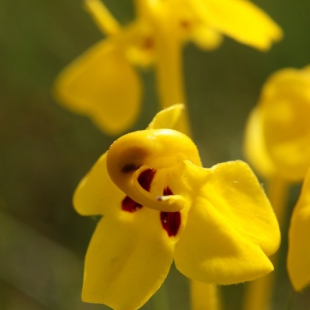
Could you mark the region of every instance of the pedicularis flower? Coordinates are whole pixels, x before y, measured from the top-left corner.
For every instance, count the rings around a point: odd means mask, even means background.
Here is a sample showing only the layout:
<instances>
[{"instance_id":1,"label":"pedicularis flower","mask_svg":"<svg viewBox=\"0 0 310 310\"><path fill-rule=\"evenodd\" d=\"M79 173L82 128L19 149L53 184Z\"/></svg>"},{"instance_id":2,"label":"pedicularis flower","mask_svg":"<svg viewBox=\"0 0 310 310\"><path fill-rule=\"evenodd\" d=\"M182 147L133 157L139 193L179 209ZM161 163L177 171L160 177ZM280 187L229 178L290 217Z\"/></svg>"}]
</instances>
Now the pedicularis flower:
<instances>
[{"instance_id":1,"label":"pedicularis flower","mask_svg":"<svg viewBox=\"0 0 310 310\"><path fill-rule=\"evenodd\" d=\"M181 49L185 42L192 41L206 50L214 49L220 45L223 34L228 36L240 42L265 51L270 48L272 42L281 38L281 30L264 12L246 0L136 0L136 19L127 26L121 26L99 0L86 0L85 5L106 38L92 47L65 69L60 75L56 83L55 92L59 102L75 112L88 115L102 130L111 134L116 134L128 128L135 120L140 109L141 93L141 88L139 76L133 65L145 67L155 63L157 74L161 105L165 107L184 101L182 82Z\"/></svg>"},{"instance_id":2,"label":"pedicularis flower","mask_svg":"<svg viewBox=\"0 0 310 310\"><path fill-rule=\"evenodd\" d=\"M156 291L166 278L173 260L179 271L189 278L208 283L229 284L253 280L272 271L273 267L267 256L273 254L278 248L280 236L276 218L260 184L246 163L239 161L221 163L209 169L202 167L197 148L191 139L177 130L182 122L183 106L177 105L163 111L157 115L147 129L127 134L116 140L81 182L74 195L74 206L81 215L103 215L92 238L86 256L84 281L82 297L84 301L102 303L119 310L132 310L141 307Z\"/></svg>"},{"instance_id":3,"label":"pedicularis flower","mask_svg":"<svg viewBox=\"0 0 310 310\"><path fill-rule=\"evenodd\" d=\"M301 194L293 213L291 220L289 231L289 246L287 263L287 267L290 279L293 286L296 291L300 291L310 284L310 273L309 269L310 255L310 246L309 242L310 234L310 170L308 170L303 186Z\"/></svg>"},{"instance_id":4,"label":"pedicularis flower","mask_svg":"<svg viewBox=\"0 0 310 310\"><path fill-rule=\"evenodd\" d=\"M258 171L264 176L269 176L277 174L287 181L300 181L304 178L310 163L310 66L300 70L291 68L281 70L273 74L267 81L263 88L259 102L251 114L246 129L245 147L247 156L249 160Z\"/></svg>"}]
</instances>

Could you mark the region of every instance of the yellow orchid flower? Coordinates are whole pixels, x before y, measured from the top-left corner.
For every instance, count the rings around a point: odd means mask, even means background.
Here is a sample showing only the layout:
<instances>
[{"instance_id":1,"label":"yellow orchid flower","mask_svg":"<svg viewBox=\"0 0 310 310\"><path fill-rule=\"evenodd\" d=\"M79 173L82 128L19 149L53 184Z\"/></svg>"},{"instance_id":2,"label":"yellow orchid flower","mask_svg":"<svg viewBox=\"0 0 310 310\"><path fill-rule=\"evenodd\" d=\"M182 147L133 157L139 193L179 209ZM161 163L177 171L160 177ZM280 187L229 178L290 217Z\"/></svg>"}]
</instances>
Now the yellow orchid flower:
<instances>
[{"instance_id":1,"label":"yellow orchid flower","mask_svg":"<svg viewBox=\"0 0 310 310\"><path fill-rule=\"evenodd\" d=\"M310 164L310 67L306 67L300 70L291 68L283 69L273 74L267 81L263 88L259 102L251 114L246 129L245 146L245 150L247 157L255 169L265 177L269 177L275 174L279 175L285 180L291 182L302 181Z\"/></svg>"},{"instance_id":2,"label":"yellow orchid flower","mask_svg":"<svg viewBox=\"0 0 310 310\"><path fill-rule=\"evenodd\" d=\"M296 291L300 291L310 284L310 272L309 268L310 256L310 246L309 242L310 234L310 170L308 170L298 202L294 209L290 224L289 233L289 243L287 265L288 273L293 286Z\"/></svg>"},{"instance_id":3,"label":"yellow orchid flower","mask_svg":"<svg viewBox=\"0 0 310 310\"><path fill-rule=\"evenodd\" d=\"M261 186L253 173L246 163L238 161L219 164L209 169L202 167L197 148L190 138L176 130L182 122L183 106L177 105L164 110L157 115L146 130L129 133L116 140L80 183L74 195L74 207L82 215L103 215L93 235L86 255L84 281L82 299L88 302L103 303L117 310L132 310L141 307L158 289L166 278L173 260L179 271L189 278L202 282L218 284L230 284L253 280L272 271L273 267L267 256L272 254L278 249L280 236L277 221Z\"/></svg>"},{"instance_id":4,"label":"yellow orchid flower","mask_svg":"<svg viewBox=\"0 0 310 310\"><path fill-rule=\"evenodd\" d=\"M127 26L121 26L99 0L85 0L85 6L100 29L107 37L88 50L65 69L58 77L55 87L55 94L58 101L75 112L88 115L102 130L110 134L118 134L133 124L139 112L141 99L141 85L139 77L133 65L144 66L155 64L161 106L166 107L176 103L184 102L181 54L181 50L184 43L190 40L207 50L218 48L222 40L222 34L229 36L238 41L262 50L270 48L272 42L280 39L282 34L281 29L264 13L250 2L242 0L136 0L136 19Z\"/></svg>"}]
</instances>

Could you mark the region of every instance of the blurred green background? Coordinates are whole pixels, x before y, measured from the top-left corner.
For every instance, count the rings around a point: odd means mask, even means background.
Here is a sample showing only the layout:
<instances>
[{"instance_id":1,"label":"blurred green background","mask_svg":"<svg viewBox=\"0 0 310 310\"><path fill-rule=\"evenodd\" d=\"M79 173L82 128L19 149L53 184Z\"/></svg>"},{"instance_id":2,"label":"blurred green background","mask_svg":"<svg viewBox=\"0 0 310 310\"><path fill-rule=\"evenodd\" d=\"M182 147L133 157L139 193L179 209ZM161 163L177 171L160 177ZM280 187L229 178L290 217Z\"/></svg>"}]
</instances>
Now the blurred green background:
<instances>
[{"instance_id":1,"label":"blurred green background","mask_svg":"<svg viewBox=\"0 0 310 310\"><path fill-rule=\"evenodd\" d=\"M82 0L0 0L0 174L0 310L108 309L104 306L81 303L80 298L83 270L83 258L96 223L94 219L80 216L73 210L71 200L74 188L96 160L109 146L114 138L105 136L86 117L73 114L57 104L53 98L51 89L56 76L68 63L102 37L89 16L82 8ZM205 166L210 166L219 162L242 158L242 141L243 131L248 114L257 101L261 87L268 75L278 69L289 66L302 67L308 64L310 59L310 1L255 0L255 3L271 15L283 27L285 38L265 54L226 38L221 48L213 52L204 52L189 43L184 50L184 70L190 117L194 123L193 132ZM143 110L134 129L144 128L159 109L152 70L141 72L144 85ZM188 309L187 280L173 269L167 281L171 309ZM285 309L291 297L292 291L284 271L285 260L282 260L274 302L274 309ZM106 4L122 23L127 24L133 17L132 0L105 0ZM243 285L223 288L228 310L239 309ZM310 290L296 296L293 309L310 309ZM291 198L292 206L298 194L298 186ZM152 310L152 301L143 308ZM286 247L286 235L283 239L283 252Z\"/></svg>"}]
</instances>

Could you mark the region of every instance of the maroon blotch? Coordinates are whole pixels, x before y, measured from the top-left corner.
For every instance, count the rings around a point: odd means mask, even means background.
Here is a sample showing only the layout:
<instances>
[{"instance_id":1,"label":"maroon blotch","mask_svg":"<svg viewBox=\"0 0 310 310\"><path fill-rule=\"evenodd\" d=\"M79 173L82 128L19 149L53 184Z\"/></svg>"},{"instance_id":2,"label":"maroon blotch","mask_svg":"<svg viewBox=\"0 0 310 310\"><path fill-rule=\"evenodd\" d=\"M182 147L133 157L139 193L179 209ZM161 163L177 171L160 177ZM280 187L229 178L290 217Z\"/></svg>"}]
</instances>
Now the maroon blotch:
<instances>
[{"instance_id":1,"label":"maroon blotch","mask_svg":"<svg viewBox=\"0 0 310 310\"><path fill-rule=\"evenodd\" d=\"M121 206L122 204L122 210L125 211L132 213L142 208L142 205L139 204L130 198L131 197L126 196L122 201Z\"/></svg>"},{"instance_id":2,"label":"maroon blotch","mask_svg":"<svg viewBox=\"0 0 310 310\"><path fill-rule=\"evenodd\" d=\"M156 171L155 169L147 169L140 173L139 178L138 176L138 181L142 188L147 191L150 191L151 183L155 175Z\"/></svg>"},{"instance_id":3,"label":"maroon blotch","mask_svg":"<svg viewBox=\"0 0 310 310\"><path fill-rule=\"evenodd\" d=\"M163 227L166 231L169 237L174 236L176 236L179 230L181 223L181 213L179 212L160 212L160 219ZM169 195L173 195L172 190L168 187L164 189L163 194L165 196Z\"/></svg>"}]
</instances>

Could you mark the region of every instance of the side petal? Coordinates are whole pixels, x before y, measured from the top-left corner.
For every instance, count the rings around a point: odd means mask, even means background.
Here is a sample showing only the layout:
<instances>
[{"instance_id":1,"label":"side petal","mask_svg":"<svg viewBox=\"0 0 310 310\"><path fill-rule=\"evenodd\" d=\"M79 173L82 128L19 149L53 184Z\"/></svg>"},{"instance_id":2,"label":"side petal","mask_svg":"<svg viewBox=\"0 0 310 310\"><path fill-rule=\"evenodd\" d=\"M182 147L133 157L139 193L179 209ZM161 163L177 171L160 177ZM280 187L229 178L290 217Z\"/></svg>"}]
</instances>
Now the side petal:
<instances>
[{"instance_id":1,"label":"side petal","mask_svg":"<svg viewBox=\"0 0 310 310\"><path fill-rule=\"evenodd\" d=\"M216 165L211 168L212 173L209 178L206 184L202 189L202 195L208 199L225 218L227 222L231 225L242 235L259 245L268 256L274 254L278 249L280 242L280 233L278 223L275 214L263 189L253 172L247 164L241 161L235 161Z\"/></svg>"},{"instance_id":2,"label":"side petal","mask_svg":"<svg viewBox=\"0 0 310 310\"><path fill-rule=\"evenodd\" d=\"M166 233L162 228L160 222L159 212L154 211L144 208L134 213L122 212L122 216L117 219L109 217L103 218L99 224L92 238L86 255L84 281L82 296L83 301L88 302L105 304L116 310L131 310L140 308L159 288L165 279L168 273L173 260L173 255L174 243L170 241Z\"/></svg>"},{"instance_id":3,"label":"side petal","mask_svg":"<svg viewBox=\"0 0 310 310\"><path fill-rule=\"evenodd\" d=\"M88 115L101 130L110 134L117 134L131 126L136 119L140 106L141 89L140 81L137 74L133 68L128 62L120 50L115 47L110 41L101 41L87 51L66 68L59 76L55 85L55 94L60 103L75 112Z\"/></svg>"},{"instance_id":4,"label":"side petal","mask_svg":"<svg viewBox=\"0 0 310 310\"><path fill-rule=\"evenodd\" d=\"M73 199L73 204L77 212L83 215L104 215L113 213L121 210L121 202L124 198L125 194L113 183L108 174L106 166L106 157L107 153L102 155L89 172L81 181L75 191Z\"/></svg>"},{"instance_id":5,"label":"side petal","mask_svg":"<svg viewBox=\"0 0 310 310\"><path fill-rule=\"evenodd\" d=\"M276 172L276 168L270 157L267 150L266 143L263 130L263 121L261 113L258 107L256 107L249 116L245 130L244 145L244 152L247 159L252 166L261 176L265 178L269 178L273 176Z\"/></svg>"},{"instance_id":6,"label":"side petal","mask_svg":"<svg viewBox=\"0 0 310 310\"><path fill-rule=\"evenodd\" d=\"M280 235L278 225L272 209L259 183L250 168L243 162L237 161L217 165L210 169L202 169L188 163L188 179L191 184L193 192L193 204L189 212L186 227L176 247L175 258L177 268L188 277L204 282L222 284L229 284L253 280L274 270L267 256L273 254L279 246Z\"/></svg>"},{"instance_id":7,"label":"side petal","mask_svg":"<svg viewBox=\"0 0 310 310\"><path fill-rule=\"evenodd\" d=\"M254 47L258 49L265 50L269 49L273 41L279 40L282 36L282 32L280 28L267 14L250 2L245 0L192 0L193 5L196 12L205 23L221 33L231 37L240 42Z\"/></svg>"},{"instance_id":8,"label":"side petal","mask_svg":"<svg viewBox=\"0 0 310 310\"><path fill-rule=\"evenodd\" d=\"M309 243L310 235L310 169L308 172L303 186L301 195L293 212L289 230L289 243L287 265L288 273L293 286L296 291L300 291L310 284L310 273L309 269L310 255L310 247Z\"/></svg>"},{"instance_id":9,"label":"side petal","mask_svg":"<svg viewBox=\"0 0 310 310\"><path fill-rule=\"evenodd\" d=\"M221 284L234 284L252 280L265 275L273 270L272 265L260 247L243 236L236 232L234 228L227 224L224 216L218 213L215 207L205 199L199 198L191 209L188 215L187 225L179 241L176 245L175 254L175 263L178 270L189 278L208 283Z\"/></svg>"}]
</instances>

